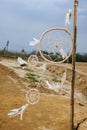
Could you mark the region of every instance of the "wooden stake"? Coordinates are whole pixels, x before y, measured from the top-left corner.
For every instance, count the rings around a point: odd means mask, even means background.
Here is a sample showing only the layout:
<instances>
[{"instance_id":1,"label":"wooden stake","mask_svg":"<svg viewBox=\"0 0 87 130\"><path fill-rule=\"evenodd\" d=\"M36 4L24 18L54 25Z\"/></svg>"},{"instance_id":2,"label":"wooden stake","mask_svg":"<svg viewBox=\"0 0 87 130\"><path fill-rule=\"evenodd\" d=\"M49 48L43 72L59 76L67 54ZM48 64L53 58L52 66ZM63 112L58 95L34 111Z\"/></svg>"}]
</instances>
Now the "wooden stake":
<instances>
[{"instance_id":1,"label":"wooden stake","mask_svg":"<svg viewBox=\"0 0 87 130\"><path fill-rule=\"evenodd\" d=\"M73 44L72 57L72 80L71 93L71 130L75 130L74 125L74 94L75 80L75 68L76 54L76 44L77 30L77 12L78 0L74 0L74 17L73 30Z\"/></svg>"}]
</instances>

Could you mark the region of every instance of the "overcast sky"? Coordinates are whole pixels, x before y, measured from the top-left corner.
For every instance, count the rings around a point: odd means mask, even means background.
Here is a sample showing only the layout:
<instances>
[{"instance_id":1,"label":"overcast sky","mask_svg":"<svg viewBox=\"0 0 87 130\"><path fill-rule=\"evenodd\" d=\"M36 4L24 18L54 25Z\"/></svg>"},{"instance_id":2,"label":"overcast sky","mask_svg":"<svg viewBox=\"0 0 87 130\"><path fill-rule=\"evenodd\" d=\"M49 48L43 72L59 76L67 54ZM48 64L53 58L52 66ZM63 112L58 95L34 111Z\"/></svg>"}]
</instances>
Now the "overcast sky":
<instances>
[{"instance_id":1,"label":"overcast sky","mask_svg":"<svg viewBox=\"0 0 87 130\"><path fill-rule=\"evenodd\" d=\"M54 27L64 27L66 13L67 13L69 8L71 8L73 14L73 6L74 0L0 0L0 49L3 49L8 39L10 41L9 45L9 49L15 51L20 51L23 49L26 51L30 50L29 49L29 41L30 41L35 37L38 39L41 35L44 30ZM78 23L77 28L78 26L77 45L77 52L82 52L86 53L87 51L87 0L77 0L79 1L78 12ZM71 25L68 26L68 28L72 33L73 29L72 27L73 23L73 18L72 16Z\"/></svg>"}]
</instances>

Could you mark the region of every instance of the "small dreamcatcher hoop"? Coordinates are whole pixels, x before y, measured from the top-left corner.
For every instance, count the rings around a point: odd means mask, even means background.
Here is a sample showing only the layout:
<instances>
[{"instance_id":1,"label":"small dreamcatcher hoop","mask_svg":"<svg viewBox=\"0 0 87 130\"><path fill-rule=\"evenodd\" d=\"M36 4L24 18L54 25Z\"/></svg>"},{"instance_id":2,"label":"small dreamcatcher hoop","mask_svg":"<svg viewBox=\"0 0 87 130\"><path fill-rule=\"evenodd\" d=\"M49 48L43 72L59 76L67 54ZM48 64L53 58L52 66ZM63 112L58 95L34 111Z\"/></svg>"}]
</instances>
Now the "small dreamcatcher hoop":
<instances>
[{"instance_id":1,"label":"small dreamcatcher hoop","mask_svg":"<svg viewBox=\"0 0 87 130\"><path fill-rule=\"evenodd\" d=\"M34 104L38 103L40 96L40 94L38 90L36 89L30 89L26 94L26 101L30 104L34 105Z\"/></svg>"},{"instance_id":2,"label":"small dreamcatcher hoop","mask_svg":"<svg viewBox=\"0 0 87 130\"><path fill-rule=\"evenodd\" d=\"M38 45L39 45L39 51L41 56L44 60L52 63L56 62L59 63L63 63L65 61L71 56L72 52L72 44L73 42L71 34L66 28L53 28L49 29L42 33L41 38L40 36L40 41Z\"/></svg>"},{"instance_id":3,"label":"small dreamcatcher hoop","mask_svg":"<svg viewBox=\"0 0 87 130\"><path fill-rule=\"evenodd\" d=\"M34 65L39 61L37 56L35 55L31 55L28 59L28 63L31 63L29 64Z\"/></svg>"}]
</instances>

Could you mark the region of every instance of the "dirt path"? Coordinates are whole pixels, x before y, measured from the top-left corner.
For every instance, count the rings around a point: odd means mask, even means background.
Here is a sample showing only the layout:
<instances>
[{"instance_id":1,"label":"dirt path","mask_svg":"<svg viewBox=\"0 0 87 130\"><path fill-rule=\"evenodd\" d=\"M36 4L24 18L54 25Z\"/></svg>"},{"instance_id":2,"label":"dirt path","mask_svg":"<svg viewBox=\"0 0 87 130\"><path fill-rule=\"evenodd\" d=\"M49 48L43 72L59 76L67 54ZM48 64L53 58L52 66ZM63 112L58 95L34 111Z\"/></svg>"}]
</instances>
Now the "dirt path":
<instances>
[{"instance_id":1,"label":"dirt path","mask_svg":"<svg viewBox=\"0 0 87 130\"><path fill-rule=\"evenodd\" d=\"M2 65L0 65L0 130L26 130L24 129L29 130L70 130L71 115L71 111L70 98L59 94L54 95L44 94L41 93L40 100L36 105L30 105L25 112L23 116L23 120L21 121L19 117L19 115L14 117L12 117L10 118L7 114L11 109L18 108L27 103L25 97L26 91L22 91L29 88L26 87L26 88L23 87L27 85L28 81L24 80L23 77L19 77L17 74L13 73L12 68L10 69ZM87 120L85 119L87 116L87 108L83 103L83 105L78 102L76 103L75 104L75 126L79 125L78 130L87 130ZM81 121L81 124L79 124L80 123Z\"/></svg>"}]
</instances>

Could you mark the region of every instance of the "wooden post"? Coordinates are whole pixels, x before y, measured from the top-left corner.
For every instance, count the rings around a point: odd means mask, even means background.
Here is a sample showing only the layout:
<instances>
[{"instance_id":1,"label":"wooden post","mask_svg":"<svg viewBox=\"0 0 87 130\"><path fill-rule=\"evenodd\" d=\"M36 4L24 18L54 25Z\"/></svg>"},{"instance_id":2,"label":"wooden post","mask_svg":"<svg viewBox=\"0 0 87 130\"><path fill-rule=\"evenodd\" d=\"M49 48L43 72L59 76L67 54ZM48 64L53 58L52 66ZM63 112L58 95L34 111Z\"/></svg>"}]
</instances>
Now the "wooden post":
<instances>
[{"instance_id":1,"label":"wooden post","mask_svg":"<svg viewBox=\"0 0 87 130\"><path fill-rule=\"evenodd\" d=\"M77 12L78 0L74 0L74 17L73 30L73 44L72 57L72 80L71 93L71 130L75 130L74 125L74 94L75 80L75 68L76 54L76 43L77 29Z\"/></svg>"}]
</instances>

